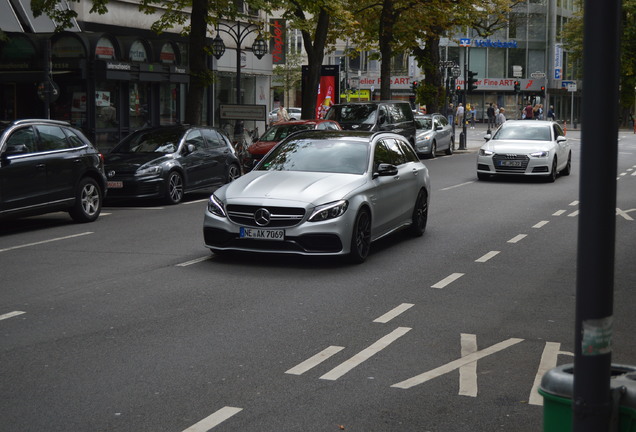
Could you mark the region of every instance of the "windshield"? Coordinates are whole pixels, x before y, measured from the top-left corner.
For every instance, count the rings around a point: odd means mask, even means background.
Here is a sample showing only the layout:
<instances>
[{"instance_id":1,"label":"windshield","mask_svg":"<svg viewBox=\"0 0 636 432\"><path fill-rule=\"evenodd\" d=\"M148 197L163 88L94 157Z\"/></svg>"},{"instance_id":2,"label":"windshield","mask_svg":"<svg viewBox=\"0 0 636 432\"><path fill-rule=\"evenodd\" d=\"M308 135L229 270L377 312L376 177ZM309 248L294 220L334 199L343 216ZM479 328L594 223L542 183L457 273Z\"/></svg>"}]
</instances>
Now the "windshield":
<instances>
[{"instance_id":1,"label":"windshield","mask_svg":"<svg viewBox=\"0 0 636 432\"><path fill-rule=\"evenodd\" d=\"M273 126L264 133L260 138L261 141L280 141L295 132L305 130L309 130L314 128L314 124L293 124L289 125L277 125Z\"/></svg>"},{"instance_id":2,"label":"windshield","mask_svg":"<svg viewBox=\"0 0 636 432\"><path fill-rule=\"evenodd\" d=\"M432 129L432 119L430 118L415 118L416 126L417 129L423 129L428 130Z\"/></svg>"},{"instance_id":3,"label":"windshield","mask_svg":"<svg viewBox=\"0 0 636 432\"><path fill-rule=\"evenodd\" d=\"M374 104L357 104L355 105L334 105L328 112L326 118L331 120L335 120L341 124L366 124L373 125L376 121L376 115L378 106Z\"/></svg>"},{"instance_id":4,"label":"windshield","mask_svg":"<svg viewBox=\"0 0 636 432\"><path fill-rule=\"evenodd\" d=\"M368 142L335 140L318 140L302 139L296 140L292 140L278 146L255 168L259 171L299 171L362 174L367 170L369 158Z\"/></svg>"},{"instance_id":5,"label":"windshield","mask_svg":"<svg viewBox=\"0 0 636 432\"><path fill-rule=\"evenodd\" d=\"M507 126L505 123L497 132L492 139L499 140L523 140L546 141L551 141L551 131L549 125L538 127L527 126L516 124Z\"/></svg>"},{"instance_id":6,"label":"windshield","mask_svg":"<svg viewBox=\"0 0 636 432\"><path fill-rule=\"evenodd\" d=\"M130 135L121 142L118 146L113 149L112 153L160 153L167 154L176 152L184 132L183 129L169 128L171 129L159 129L144 131L139 131Z\"/></svg>"}]
</instances>

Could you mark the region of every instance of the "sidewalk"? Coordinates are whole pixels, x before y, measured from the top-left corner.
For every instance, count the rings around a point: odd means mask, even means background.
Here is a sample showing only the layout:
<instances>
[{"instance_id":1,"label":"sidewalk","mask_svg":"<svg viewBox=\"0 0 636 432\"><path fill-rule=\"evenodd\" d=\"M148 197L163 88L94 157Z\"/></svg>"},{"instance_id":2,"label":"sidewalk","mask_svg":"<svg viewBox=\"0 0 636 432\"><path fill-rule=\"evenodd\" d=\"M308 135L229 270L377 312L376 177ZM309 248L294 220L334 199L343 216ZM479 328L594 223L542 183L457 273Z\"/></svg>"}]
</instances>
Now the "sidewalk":
<instances>
[{"instance_id":1,"label":"sidewalk","mask_svg":"<svg viewBox=\"0 0 636 432\"><path fill-rule=\"evenodd\" d=\"M475 129L471 129L469 124L466 128L467 141L466 139L466 150L459 150L460 140L460 133L462 132L462 128L460 126L456 126L455 131L455 152L459 153L476 152L485 142L484 136L487 134L488 127L487 123L476 123ZM494 132L494 129L491 131Z\"/></svg>"}]
</instances>

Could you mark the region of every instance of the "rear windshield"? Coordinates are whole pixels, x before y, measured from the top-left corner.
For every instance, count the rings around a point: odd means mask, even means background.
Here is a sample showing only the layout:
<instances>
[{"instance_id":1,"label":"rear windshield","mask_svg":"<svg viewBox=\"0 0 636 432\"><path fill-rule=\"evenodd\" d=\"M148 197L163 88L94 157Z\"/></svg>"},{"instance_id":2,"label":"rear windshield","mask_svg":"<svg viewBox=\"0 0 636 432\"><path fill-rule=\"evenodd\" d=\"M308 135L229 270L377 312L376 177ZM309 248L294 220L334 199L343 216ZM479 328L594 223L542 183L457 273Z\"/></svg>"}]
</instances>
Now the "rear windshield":
<instances>
[{"instance_id":1,"label":"rear windshield","mask_svg":"<svg viewBox=\"0 0 636 432\"><path fill-rule=\"evenodd\" d=\"M354 105L334 105L328 112L326 116L327 119L334 120L341 124L375 124L378 105L374 104L356 104Z\"/></svg>"},{"instance_id":2,"label":"rear windshield","mask_svg":"<svg viewBox=\"0 0 636 432\"><path fill-rule=\"evenodd\" d=\"M295 132L306 130L314 129L315 126L312 124L293 124L291 125L277 125L273 126L269 129L261 136L260 141L280 141Z\"/></svg>"}]
</instances>

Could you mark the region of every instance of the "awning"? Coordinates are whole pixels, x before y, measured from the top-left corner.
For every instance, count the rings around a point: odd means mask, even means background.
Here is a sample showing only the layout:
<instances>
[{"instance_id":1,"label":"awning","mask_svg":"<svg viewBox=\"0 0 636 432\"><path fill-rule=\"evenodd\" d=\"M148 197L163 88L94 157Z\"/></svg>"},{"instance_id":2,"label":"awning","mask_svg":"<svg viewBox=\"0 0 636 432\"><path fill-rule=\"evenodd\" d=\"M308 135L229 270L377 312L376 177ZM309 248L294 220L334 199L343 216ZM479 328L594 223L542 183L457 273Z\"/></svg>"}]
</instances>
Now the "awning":
<instances>
[{"instance_id":1,"label":"awning","mask_svg":"<svg viewBox=\"0 0 636 432\"><path fill-rule=\"evenodd\" d=\"M4 32L24 32L24 29L20 23L16 14L13 8L8 0L0 0L0 29Z\"/></svg>"}]
</instances>

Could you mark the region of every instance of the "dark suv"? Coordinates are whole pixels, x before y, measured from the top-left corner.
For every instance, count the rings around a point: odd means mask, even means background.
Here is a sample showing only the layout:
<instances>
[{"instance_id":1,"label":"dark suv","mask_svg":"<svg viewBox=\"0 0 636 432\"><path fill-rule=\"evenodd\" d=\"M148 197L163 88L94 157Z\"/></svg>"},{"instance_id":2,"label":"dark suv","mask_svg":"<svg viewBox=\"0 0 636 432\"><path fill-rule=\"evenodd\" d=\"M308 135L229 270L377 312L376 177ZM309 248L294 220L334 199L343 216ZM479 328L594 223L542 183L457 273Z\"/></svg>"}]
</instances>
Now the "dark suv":
<instances>
[{"instance_id":1,"label":"dark suv","mask_svg":"<svg viewBox=\"0 0 636 432\"><path fill-rule=\"evenodd\" d=\"M0 218L15 217L61 211L68 211L73 219L78 222L91 222L97 219L101 211L102 203L106 189L106 179L104 173L103 157L83 134L66 122L49 120L30 119L10 122L0 122Z\"/></svg>"},{"instance_id":2,"label":"dark suv","mask_svg":"<svg viewBox=\"0 0 636 432\"><path fill-rule=\"evenodd\" d=\"M411 106L408 102L402 101L371 101L369 102L353 102L333 105L326 114L325 118L331 120L337 121L343 129L347 130L370 131L388 131L397 133L403 136L415 147L415 143L416 127Z\"/></svg>"}]
</instances>

